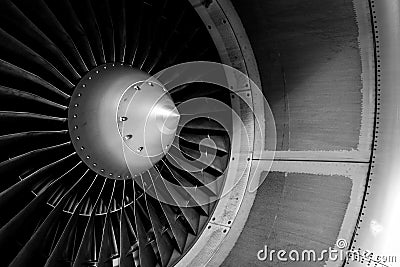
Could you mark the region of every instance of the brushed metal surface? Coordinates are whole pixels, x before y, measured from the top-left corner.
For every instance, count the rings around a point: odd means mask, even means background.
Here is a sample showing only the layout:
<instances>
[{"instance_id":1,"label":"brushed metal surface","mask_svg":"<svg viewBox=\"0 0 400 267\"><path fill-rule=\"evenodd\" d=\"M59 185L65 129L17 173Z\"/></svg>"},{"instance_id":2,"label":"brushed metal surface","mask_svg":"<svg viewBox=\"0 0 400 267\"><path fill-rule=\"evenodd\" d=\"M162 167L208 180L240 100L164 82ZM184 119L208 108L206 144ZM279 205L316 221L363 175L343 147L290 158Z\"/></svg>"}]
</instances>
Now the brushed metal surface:
<instances>
[{"instance_id":1,"label":"brushed metal surface","mask_svg":"<svg viewBox=\"0 0 400 267\"><path fill-rule=\"evenodd\" d=\"M69 132L75 149L82 160L94 171L103 176L114 179L128 179L133 175L146 171L166 153L175 136L175 131L162 133L166 117L162 113L173 111L175 107L173 102L160 83L148 74L129 66L114 63L110 63L98 67L92 70L79 82L71 98L68 114L68 122ZM178 127L175 119L170 126L172 129Z\"/></svg>"}]
</instances>

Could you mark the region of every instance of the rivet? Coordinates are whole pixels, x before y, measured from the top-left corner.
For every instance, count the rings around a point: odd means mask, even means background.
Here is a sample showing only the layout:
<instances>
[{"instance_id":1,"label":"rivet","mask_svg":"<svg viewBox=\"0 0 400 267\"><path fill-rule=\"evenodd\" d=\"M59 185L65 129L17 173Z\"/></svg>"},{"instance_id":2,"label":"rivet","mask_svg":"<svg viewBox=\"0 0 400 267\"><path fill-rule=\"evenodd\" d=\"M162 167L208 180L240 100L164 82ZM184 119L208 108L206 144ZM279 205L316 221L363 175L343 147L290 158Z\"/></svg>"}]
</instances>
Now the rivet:
<instances>
[{"instance_id":1,"label":"rivet","mask_svg":"<svg viewBox=\"0 0 400 267\"><path fill-rule=\"evenodd\" d=\"M77 130L78 128L77 124L76 126L75 124L74 129Z\"/></svg>"},{"instance_id":2,"label":"rivet","mask_svg":"<svg viewBox=\"0 0 400 267\"><path fill-rule=\"evenodd\" d=\"M93 166L96 167L97 165L97 163L93 163Z\"/></svg>"},{"instance_id":3,"label":"rivet","mask_svg":"<svg viewBox=\"0 0 400 267\"><path fill-rule=\"evenodd\" d=\"M82 146L80 149L80 150L84 150L86 148Z\"/></svg>"},{"instance_id":4,"label":"rivet","mask_svg":"<svg viewBox=\"0 0 400 267\"><path fill-rule=\"evenodd\" d=\"M143 147L140 147L136 150L139 152L141 152L143 149Z\"/></svg>"},{"instance_id":5,"label":"rivet","mask_svg":"<svg viewBox=\"0 0 400 267\"><path fill-rule=\"evenodd\" d=\"M78 136L77 135L76 140L80 140L80 136Z\"/></svg>"},{"instance_id":6,"label":"rivet","mask_svg":"<svg viewBox=\"0 0 400 267\"><path fill-rule=\"evenodd\" d=\"M75 114L74 113L73 118L77 118L78 116L79 115Z\"/></svg>"},{"instance_id":7,"label":"rivet","mask_svg":"<svg viewBox=\"0 0 400 267\"><path fill-rule=\"evenodd\" d=\"M107 69L107 67L105 66L102 68Z\"/></svg>"},{"instance_id":8,"label":"rivet","mask_svg":"<svg viewBox=\"0 0 400 267\"><path fill-rule=\"evenodd\" d=\"M83 95L80 93L79 92L77 96L80 97Z\"/></svg>"},{"instance_id":9,"label":"rivet","mask_svg":"<svg viewBox=\"0 0 400 267\"><path fill-rule=\"evenodd\" d=\"M152 82L148 82L148 85L153 86L153 83Z\"/></svg>"},{"instance_id":10,"label":"rivet","mask_svg":"<svg viewBox=\"0 0 400 267\"><path fill-rule=\"evenodd\" d=\"M102 169L101 168L101 172L104 172L106 170Z\"/></svg>"},{"instance_id":11,"label":"rivet","mask_svg":"<svg viewBox=\"0 0 400 267\"><path fill-rule=\"evenodd\" d=\"M124 135L124 140L129 140L134 136L130 134L125 136Z\"/></svg>"},{"instance_id":12,"label":"rivet","mask_svg":"<svg viewBox=\"0 0 400 267\"><path fill-rule=\"evenodd\" d=\"M78 107L79 105L80 104L75 104L74 107Z\"/></svg>"},{"instance_id":13,"label":"rivet","mask_svg":"<svg viewBox=\"0 0 400 267\"><path fill-rule=\"evenodd\" d=\"M86 159L90 159L90 158L89 154L87 157L86 155Z\"/></svg>"},{"instance_id":14,"label":"rivet","mask_svg":"<svg viewBox=\"0 0 400 267\"><path fill-rule=\"evenodd\" d=\"M139 86L135 85L133 88L136 90L141 90Z\"/></svg>"},{"instance_id":15,"label":"rivet","mask_svg":"<svg viewBox=\"0 0 400 267\"><path fill-rule=\"evenodd\" d=\"M88 77L89 80L93 79L91 78L93 77Z\"/></svg>"},{"instance_id":16,"label":"rivet","mask_svg":"<svg viewBox=\"0 0 400 267\"><path fill-rule=\"evenodd\" d=\"M109 173L109 176L113 176L113 173Z\"/></svg>"},{"instance_id":17,"label":"rivet","mask_svg":"<svg viewBox=\"0 0 400 267\"><path fill-rule=\"evenodd\" d=\"M122 116L121 118L120 116L120 121L123 122L123 121L127 121L129 119L126 117Z\"/></svg>"},{"instance_id":18,"label":"rivet","mask_svg":"<svg viewBox=\"0 0 400 267\"><path fill-rule=\"evenodd\" d=\"M95 71L98 75L99 71L98 70Z\"/></svg>"},{"instance_id":19,"label":"rivet","mask_svg":"<svg viewBox=\"0 0 400 267\"><path fill-rule=\"evenodd\" d=\"M87 86L84 84L82 84L82 87L85 88Z\"/></svg>"},{"instance_id":20,"label":"rivet","mask_svg":"<svg viewBox=\"0 0 400 267\"><path fill-rule=\"evenodd\" d=\"M119 178L121 178L121 175L116 176Z\"/></svg>"}]
</instances>

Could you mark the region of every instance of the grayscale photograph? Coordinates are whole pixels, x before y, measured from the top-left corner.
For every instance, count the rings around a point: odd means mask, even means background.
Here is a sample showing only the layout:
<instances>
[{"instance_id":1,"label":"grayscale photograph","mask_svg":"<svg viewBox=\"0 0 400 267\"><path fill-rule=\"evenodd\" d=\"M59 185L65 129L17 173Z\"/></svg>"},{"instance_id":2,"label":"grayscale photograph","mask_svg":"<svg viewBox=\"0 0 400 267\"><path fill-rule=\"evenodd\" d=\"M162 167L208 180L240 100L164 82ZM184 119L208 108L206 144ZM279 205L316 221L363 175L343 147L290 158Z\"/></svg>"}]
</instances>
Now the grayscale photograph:
<instances>
[{"instance_id":1,"label":"grayscale photograph","mask_svg":"<svg viewBox=\"0 0 400 267\"><path fill-rule=\"evenodd\" d=\"M400 0L0 0L0 267L309 267L400 267Z\"/></svg>"}]
</instances>

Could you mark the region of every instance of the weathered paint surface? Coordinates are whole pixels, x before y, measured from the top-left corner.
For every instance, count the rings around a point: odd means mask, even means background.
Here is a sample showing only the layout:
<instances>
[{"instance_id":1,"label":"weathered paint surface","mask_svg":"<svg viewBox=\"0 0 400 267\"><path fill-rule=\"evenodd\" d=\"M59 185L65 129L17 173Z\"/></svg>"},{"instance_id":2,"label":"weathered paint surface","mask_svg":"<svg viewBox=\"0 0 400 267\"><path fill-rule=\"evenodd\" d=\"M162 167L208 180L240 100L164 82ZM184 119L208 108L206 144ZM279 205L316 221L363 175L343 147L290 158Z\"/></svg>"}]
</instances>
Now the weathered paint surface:
<instances>
[{"instance_id":1,"label":"weathered paint surface","mask_svg":"<svg viewBox=\"0 0 400 267\"><path fill-rule=\"evenodd\" d=\"M307 151L356 150L359 146L361 131L361 118L363 97L362 89L367 90L371 88L363 88L361 59L359 45L359 34L356 17L352 1L343 1L331 0L327 1L309 0L284 1L274 0L264 1L250 0L233 0L250 39L258 64L264 92L273 111L277 125L278 137L277 151Z\"/></svg>"},{"instance_id":2,"label":"weathered paint surface","mask_svg":"<svg viewBox=\"0 0 400 267\"><path fill-rule=\"evenodd\" d=\"M266 245L271 249L278 250L283 249L287 251L294 250L314 250L318 253L334 245L339 237L340 227L344 218L350 200L352 185L352 179L342 176L333 176L296 173L271 172L257 193L254 204L242 233L227 259L221 266L303 266L298 262L281 262L275 257L273 261L259 261L256 253ZM324 266L325 260L313 263L307 262L307 266Z\"/></svg>"}]
</instances>

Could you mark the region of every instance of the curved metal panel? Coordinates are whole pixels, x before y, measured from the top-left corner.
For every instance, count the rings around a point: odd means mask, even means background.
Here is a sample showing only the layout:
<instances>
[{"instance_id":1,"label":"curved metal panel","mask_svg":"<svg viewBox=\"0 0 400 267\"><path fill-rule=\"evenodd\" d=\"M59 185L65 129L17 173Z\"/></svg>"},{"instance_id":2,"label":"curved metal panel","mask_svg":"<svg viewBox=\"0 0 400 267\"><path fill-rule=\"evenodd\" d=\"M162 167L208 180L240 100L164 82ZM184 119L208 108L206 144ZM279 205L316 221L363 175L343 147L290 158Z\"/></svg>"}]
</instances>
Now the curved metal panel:
<instances>
[{"instance_id":1,"label":"curved metal panel","mask_svg":"<svg viewBox=\"0 0 400 267\"><path fill-rule=\"evenodd\" d=\"M390 266L400 266L399 244L398 244L400 216L398 209L400 202L399 194L400 190L400 124L399 113L400 93L399 88L400 80L400 4L399 0L371 0L370 5L372 12L372 19L374 30L375 43L376 73L377 91L374 146L371 161L369 180L363 205L351 248L361 252L361 258L357 260L351 259L347 262L351 266Z\"/></svg>"}]
</instances>

